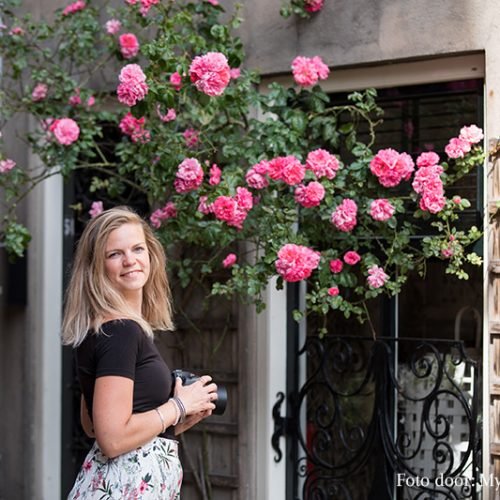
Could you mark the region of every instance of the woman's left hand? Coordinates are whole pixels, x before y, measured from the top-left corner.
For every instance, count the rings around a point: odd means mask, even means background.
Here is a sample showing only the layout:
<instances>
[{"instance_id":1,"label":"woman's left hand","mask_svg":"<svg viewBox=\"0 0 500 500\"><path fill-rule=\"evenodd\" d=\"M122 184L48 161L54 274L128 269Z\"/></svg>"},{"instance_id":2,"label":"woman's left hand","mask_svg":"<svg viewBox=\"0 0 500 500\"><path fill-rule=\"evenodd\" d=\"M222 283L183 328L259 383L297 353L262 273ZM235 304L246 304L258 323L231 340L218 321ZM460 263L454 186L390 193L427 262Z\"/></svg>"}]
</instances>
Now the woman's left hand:
<instances>
[{"instance_id":1,"label":"woman's left hand","mask_svg":"<svg viewBox=\"0 0 500 500\"><path fill-rule=\"evenodd\" d=\"M201 411L187 416L185 421L176 425L175 430L175 434L178 435L184 432L212 414L212 410Z\"/></svg>"}]
</instances>

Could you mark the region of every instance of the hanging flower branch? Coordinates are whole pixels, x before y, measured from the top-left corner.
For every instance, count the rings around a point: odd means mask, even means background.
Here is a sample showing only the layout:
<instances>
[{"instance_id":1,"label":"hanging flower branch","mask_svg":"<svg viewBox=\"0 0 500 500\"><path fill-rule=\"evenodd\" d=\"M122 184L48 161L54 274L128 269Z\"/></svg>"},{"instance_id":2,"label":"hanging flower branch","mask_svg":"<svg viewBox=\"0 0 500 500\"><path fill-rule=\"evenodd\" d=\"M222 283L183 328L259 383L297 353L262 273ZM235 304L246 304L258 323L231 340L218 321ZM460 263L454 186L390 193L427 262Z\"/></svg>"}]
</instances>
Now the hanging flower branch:
<instances>
[{"instance_id":1,"label":"hanging flower branch","mask_svg":"<svg viewBox=\"0 0 500 500\"><path fill-rule=\"evenodd\" d=\"M477 227L457 229L456 221L470 202L454 194L453 183L483 162L482 131L474 125L466 125L446 148L446 159L427 151L414 160L409 154L389 148L372 151L380 115L374 90L353 93L346 105L334 106L318 84L329 76L329 70L320 57L297 56L291 64L295 85L288 89L273 82L265 92L258 91L259 75L241 68L244 57L241 41L230 33L240 22L237 12L225 23L218 21L223 9L216 1L178 3L128 0L101 25L103 13L89 3L77 2L59 11L52 24L15 18L11 1L0 0L6 25L0 43L4 72L0 127L8 125L16 113L28 113L39 125L34 131L17 131L40 160L34 165L20 165L9 155L8 144L1 146L0 185L5 193L1 239L10 253L22 255L30 233L16 220L16 206L38 183L55 174L68 175L81 169L91 173L90 199L80 209L91 216L115 204L126 202L131 191L150 208L147 216L170 254L178 256L178 244L197 247L197 258L171 258L170 268L183 287L205 275L214 278L213 294L235 295L263 309L262 294L272 277L278 277L278 284L308 280L306 313L328 314L332 310L366 319L365 302L383 293L397 295L411 271L424 271L427 258L446 260L448 272L467 279L466 265L482 263L467 247L482 235ZM121 134L121 140L102 146L109 125ZM102 89L91 88L90 81L112 82ZM363 143L357 130L362 123L369 140ZM433 235L419 239L424 223ZM308 2L309 9L321 9L322 2ZM249 112L259 108L260 118Z\"/></svg>"},{"instance_id":2,"label":"hanging flower branch","mask_svg":"<svg viewBox=\"0 0 500 500\"><path fill-rule=\"evenodd\" d=\"M303 18L309 18L313 14L319 12L324 6L325 0L291 0L290 2L282 6L280 12L282 16L286 18L294 14L299 16Z\"/></svg>"}]
</instances>

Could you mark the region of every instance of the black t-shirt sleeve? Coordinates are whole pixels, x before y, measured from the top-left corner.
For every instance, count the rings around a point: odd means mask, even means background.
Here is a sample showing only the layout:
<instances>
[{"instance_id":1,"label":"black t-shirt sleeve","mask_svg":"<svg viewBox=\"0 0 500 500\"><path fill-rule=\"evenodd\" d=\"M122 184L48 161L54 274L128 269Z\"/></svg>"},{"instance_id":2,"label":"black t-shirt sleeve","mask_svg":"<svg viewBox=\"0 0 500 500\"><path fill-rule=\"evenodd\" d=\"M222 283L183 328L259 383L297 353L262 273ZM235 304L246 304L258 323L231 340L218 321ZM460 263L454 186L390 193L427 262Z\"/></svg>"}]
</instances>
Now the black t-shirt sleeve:
<instances>
[{"instance_id":1,"label":"black t-shirt sleeve","mask_svg":"<svg viewBox=\"0 0 500 500\"><path fill-rule=\"evenodd\" d=\"M142 330L138 324L130 320L115 320L104 324L96 342L95 355L96 367L95 378L108 375L114 375L123 376L135 380L136 362L141 353L144 337Z\"/></svg>"}]
</instances>

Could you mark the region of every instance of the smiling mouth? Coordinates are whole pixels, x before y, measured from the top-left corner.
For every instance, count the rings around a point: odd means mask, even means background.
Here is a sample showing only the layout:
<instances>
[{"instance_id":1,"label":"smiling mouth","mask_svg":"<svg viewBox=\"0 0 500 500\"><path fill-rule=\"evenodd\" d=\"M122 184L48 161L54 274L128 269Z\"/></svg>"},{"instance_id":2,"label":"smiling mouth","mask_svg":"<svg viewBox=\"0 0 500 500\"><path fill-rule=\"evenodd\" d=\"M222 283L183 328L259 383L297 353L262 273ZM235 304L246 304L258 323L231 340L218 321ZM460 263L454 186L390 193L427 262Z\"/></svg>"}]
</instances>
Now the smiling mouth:
<instances>
[{"instance_id":1,"label":"smiling mouth","mask_svg":"<svg viewBox=\"0 0 500 500\"><path fill-rule=\"evenodd\" d=\"M140 270L134 270L121 274L122 277L126 277L135 275L137 273L143 272Z\"/></svg>"}]
</instances>

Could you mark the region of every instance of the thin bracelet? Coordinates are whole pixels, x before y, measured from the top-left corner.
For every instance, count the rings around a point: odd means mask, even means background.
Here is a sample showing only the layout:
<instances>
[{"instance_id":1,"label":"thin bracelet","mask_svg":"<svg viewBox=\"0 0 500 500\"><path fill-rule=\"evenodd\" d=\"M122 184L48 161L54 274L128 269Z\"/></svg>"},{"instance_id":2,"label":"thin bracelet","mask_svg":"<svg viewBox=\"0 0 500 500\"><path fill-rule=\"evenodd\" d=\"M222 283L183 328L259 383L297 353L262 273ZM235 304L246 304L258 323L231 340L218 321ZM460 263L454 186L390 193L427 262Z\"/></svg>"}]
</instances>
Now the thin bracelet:
<instances>
[{"instance_id":1,"label":"thin bracelet","mask_svg":"<svg viewBox=\"0 0 500 500\"><path fill-rule=\"evenodd\" d=\"M162 426L162 430L161 434L163 434L165 431L166 430L165 421L161 413L158 408L154 408L154 409L157 413L161 421Z\"/></svg>"},{"instance_id":2,"label":"thin bracelet","mask_svg":"<svg viewBox=\"0 0 500 500\"><path fill-rule=\"evenodd\" d=\"M176 404L178 406L180 413L179 423L183 423L185 421L186 415L186 410L184 405L180 399L179 397L175 396L172 398L171 398Z\"/></svg>"},{"instance_id":3,"label":"thin bracelet","mask_svg":"<svg viewBox=\"0 0 500 500\"><path fill-rule=\"evenodd\" d=\"M180 410L179 410L178 406L172 398L167 402L171 402L174 408L175 413L176 417L174 423L172 424L174 427L179 423L181 416Z\"/></svg>"}]
</instances>

